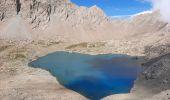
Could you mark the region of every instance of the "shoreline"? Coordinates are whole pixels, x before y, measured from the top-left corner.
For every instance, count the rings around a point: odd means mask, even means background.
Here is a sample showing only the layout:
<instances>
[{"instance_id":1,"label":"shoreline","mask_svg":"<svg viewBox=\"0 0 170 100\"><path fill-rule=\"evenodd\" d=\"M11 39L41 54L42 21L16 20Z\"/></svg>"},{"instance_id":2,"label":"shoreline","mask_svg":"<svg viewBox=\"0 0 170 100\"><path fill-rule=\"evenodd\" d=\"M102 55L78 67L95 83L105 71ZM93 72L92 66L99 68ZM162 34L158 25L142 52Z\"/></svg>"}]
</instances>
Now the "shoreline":
<instances>
[{"instance_id":1,"label":"shoreline","mask_svg":"<svg viewBox=\"0 0 170 100\"><path fill-rule=\"evenodd\" d=\"M16 64L15 66L17 70L14 70L14 75L9 75L9 78L6 80L1 79L3 81L0 86L4 86L5 83L8 91L8 87L12 89L11 85L16 85L15 89L16 88L23 88L23 93L28 91L27 90L25 87L20 87L21 84L24 85L29 85L26 87L32 87L31 85L26 82L27 81L32 81L29 83L33 84L37 84L36 80L37 81L39 81L44 80L40 83L42 84L46 84L45 87L50 79L52 83L51 84L57 83L56 86L52 86L55 88L56 87L61 87L71 95L69 95L67 96L75 99L73 100L79 100L79 98L84 99L86 99L85 98L78 94L72 91L65 88L58 84L57 80L47 72L42 70L43 69L36 69L28 67L27 63L31 60L36 59L39 57L43 56L51 52L60 51L69 51L65 49L65 48L71 45L75 45L74 44L64 43L55 44L51 45L48 47L40 45L31 44L27 44L27 46L25 49L25 45L23 48L22 46L17 49L19 50L15 50L16 48L14 47L8 48L8 50L2 52L9 53L10 49L15 49L11 51L14 53L14 52L23 53L18 51L20 51L20 50L27 54L26 55L25 58L20 58L24 60L22 61L19 59L19 61L14 59L14 61L10 62L9 60L7 63L8 67L14 64L15 62ZM113 51L111 52L109 52L109 49L104 46L100 46L98 47L93 47L89 48L83 47L76 47L71 49L70 51L81 53L90 54L97 54L110 53L114 53ZM134 94L134 89L132 89L132 93L126 94L123 95L123 94L112 95L102 99L104 100L108 100L111 98L118 98L118 100L122 100L126 100L126 98L122 99L122 95L128 98L132 98L135 97L136 94ZM32 77L29 79L23 79L24 76ZM18 83L19 80L22 80L24 83ZM1 92L2 92L4 87L0 87ZM49 85L50 89L47 90L50 91L51 91L52 88ZM5 77L7 75L1 75L1 77ZM68 98L64 99L60 99L63 100L68 100ZM1 97L0 95L0 98L3 98L3 93ZM96 50L102 50L100 51L94 51ZM135 89L136 87L136 83L134 87ZM19 89L17 92L21 92ZM11 74L11 72L7 72L10 74ZM42 97L44 96L40 97L38 98L44 98ZM11 84L10 81L13 81ZM4 95L8 95L8 93ZM61 94L61 98L63 97ZM43 85L42 89L44 87ZM15 95L15 94L16 93L12 94ZM28 95L30 95L29 92ZM102 48L103 50L100 49ZM13 77L12 79L10 78ZM33 87L32 89L34 90ZM45 77L44 75L45 73ZM112 49L110 50L111 51ZM17 64L18 63L20 64ZM38 78L39 77L41 78ZM36 82L33 82L34 81Z\"/></svg>"}]
</instances>

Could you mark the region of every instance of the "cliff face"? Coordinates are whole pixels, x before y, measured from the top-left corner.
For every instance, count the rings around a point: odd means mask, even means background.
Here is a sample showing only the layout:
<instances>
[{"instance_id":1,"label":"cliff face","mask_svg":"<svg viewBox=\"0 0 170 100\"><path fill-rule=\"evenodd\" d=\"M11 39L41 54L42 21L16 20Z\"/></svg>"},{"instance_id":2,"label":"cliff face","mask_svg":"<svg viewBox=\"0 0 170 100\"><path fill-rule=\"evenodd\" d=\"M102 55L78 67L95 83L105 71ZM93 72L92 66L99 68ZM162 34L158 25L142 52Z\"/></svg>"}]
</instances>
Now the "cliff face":
<instances>
[{"instance_id":1,"label":"cliff face","mask_svg":"<svg viewBox=\"0 0 170 100\"><path fill-rule=\"evenodd\" d=\"M59 7L63 6L64 5L71 5L71 3L69 1L65 0L21 0L21 15L23 15L24 19L26 19L32 24L32 28L34 28L45 25L49 22L50 22L51 18L51 16L59 12L57 12Z\"/></svg>"},{"instance_id":2,"label":"cliff face","mask_svg":"<svg viewBox=\"0 0 170 100\"><path fill-rule=\"evenodd\" d=\"M14 0L1 0L0 3L0 17L1 21L5 19L9 18L15 15L16 15L16 5L14 4L16 4ZM10 9L9 10L9 8L10 8Z\"/></svg>"},{"instance_id":3,"label":"cliff face","mask_svg":"<svg viewBox=\"0 0 170 100\"><path fill-rule=\"evenodd\" d=\"M68 0L1 0L0 5L0 30L1 28L0 37L2 39L11 39L15 38L16 40L27 39L40 40L38 39L48 40L79 41L96 41L105 40L120 39L130 37L141 34L146 33L158 31L163 29L167 24L161 21L159 13L157 12L150 14L144 14L140 15L124 20L112 20L106 16L102 10L96 6L90 7L91 8L81 7L77 6Z\"/></svg>"},{"instance_id":4,"label":"cliff face","mask_svg":"<svg viewBox=\"0 0 170 100\"><path fill-rule=\"evenodd\" d=\"M45 23L50 21L50 16L55 13L56 13L56 9L60 6L65 4L69 4L69 1L65 0L1 0L0 5L1 11L0 9L1 21L6 20L9 18L10 18L18 14L20 14L24 19L29 21L32 24L36 24L35 26L39 25L41 23Z\"/></svg>"},{"instance_id":5,"label":"cliff face","mask_svg":"<svg viewBox=\"0 0 170 100\"><path fill-rule=\"evenodd\" d=\"M36 31L37 34L30 34L34 36L34 35L38 36L40 32L42 36L37 38L52 37L60 37L69 39L78 40L76 39L83 40L102 39L104 35L105 38L105 32L109 34L111 34L111 30L107 31L110 23L109 19L107 18L101 9L95 6L91 7L92 8L79 7L67 0L11 0L2 0L0 7L1 7L0 13L1 23L4 22L8 24L10 19L16 17L14 16L19 16L24 20L24 24L26 23L27 25L31 27L31 29L37 29L40 31L38 32ZM101 36L97 36L93 39L94 36L99 34L102 33ZM49 34L46 33L51 33L49 37ZM7 9L10 8L12 9Z\"/></svg>"}]
</instances>

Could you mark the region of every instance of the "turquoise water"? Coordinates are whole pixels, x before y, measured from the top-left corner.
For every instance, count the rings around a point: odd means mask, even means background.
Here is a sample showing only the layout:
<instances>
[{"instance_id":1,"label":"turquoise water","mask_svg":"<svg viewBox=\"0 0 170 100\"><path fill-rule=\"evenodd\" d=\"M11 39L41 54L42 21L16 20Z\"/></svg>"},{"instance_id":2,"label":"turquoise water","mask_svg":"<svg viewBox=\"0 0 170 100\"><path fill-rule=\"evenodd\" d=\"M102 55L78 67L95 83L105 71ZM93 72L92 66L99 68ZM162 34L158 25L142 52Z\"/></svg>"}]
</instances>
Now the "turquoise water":
<instances>
[{"instance_id":1,"label":"turquoise water","mask_svg":"<svg viewBox=\"0 0 170 100\"><path fill-rule=\"evenodd\" d=\"M140 66L138 63L137 59L134 59L129 56L125 55L108 54L96 55L91 55L75 53L61 52L54 52L56 53L47 54L49 55L40 58L28 64L31 66L35 68L41 68L48 71L54 76L55 76L59 83L67 88L79 93L89 99L94 100L100 100L100 99L113 94L128 93L129 93L131 89L133 86L135 80L140 71Z\"/></svg>"}]
</instances>

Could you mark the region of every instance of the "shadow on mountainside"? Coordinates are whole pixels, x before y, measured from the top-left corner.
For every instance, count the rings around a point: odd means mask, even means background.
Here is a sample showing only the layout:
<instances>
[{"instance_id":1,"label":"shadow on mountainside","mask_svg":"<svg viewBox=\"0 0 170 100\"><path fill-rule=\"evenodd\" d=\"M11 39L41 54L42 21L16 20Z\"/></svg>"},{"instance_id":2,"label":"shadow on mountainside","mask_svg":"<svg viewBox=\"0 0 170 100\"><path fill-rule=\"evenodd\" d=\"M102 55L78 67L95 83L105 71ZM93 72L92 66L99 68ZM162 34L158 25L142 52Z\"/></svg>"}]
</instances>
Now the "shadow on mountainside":
<instances>
[{"instance_id":1,"label":"shadow on mountainside","mask_svg":"<svg viewBox=\"0 0 170 100\"><path fill-rule=\"evenodd\" d=\"M166 44L168 45L161 45L153 47L154 46L149 46L145 48L145 53L147 58L146 62L142 64L143 70L144 70L140 77L139 77L138 81L138 85L143 87L147 89L149 91L154 94L159 93L166 90L170 89L170 52L169 54L170 48L170 44Z\"/></svg>"}]
</instances>

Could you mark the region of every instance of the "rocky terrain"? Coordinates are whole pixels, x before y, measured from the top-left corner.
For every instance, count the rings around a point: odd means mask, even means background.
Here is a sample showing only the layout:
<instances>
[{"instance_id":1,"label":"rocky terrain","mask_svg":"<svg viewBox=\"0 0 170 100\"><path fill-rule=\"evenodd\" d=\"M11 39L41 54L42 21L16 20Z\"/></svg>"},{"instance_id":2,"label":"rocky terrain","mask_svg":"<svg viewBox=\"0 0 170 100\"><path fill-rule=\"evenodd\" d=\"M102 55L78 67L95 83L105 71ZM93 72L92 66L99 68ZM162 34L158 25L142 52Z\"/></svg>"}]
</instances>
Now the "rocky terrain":
<instances>
[{"instance_id":1,"label":"rocky terrain","mask_svg":"<svg viewBox=\"0 0 170 100\"><path fill-rule=\"evenodd\" d=\"M141 14L143 15L133 17L128 20L113 20L107 17L101 9L95 6L89 8L83 7L79 7L72 3L68 0L11 0L1 0L0 7L1 7L0 16L1 20L0 27L2 25L0 35L1 39L5 38L5 39L28 40L45 40L43 39L50 40L75 41L96 41L107 40L120 39L129 37L129 38L136 34L139 34L151 32L155 32L165 27L167 23L162 22L159 12L155 12L150 14ZM12 9L8 9L9 6Z\"/></svg>"},{"instance_id":2,"label":"rocky terrain","mask_svg":"<svg viewBox=\"0 0 170 100\"><path fill-rule=\"evenodd\" d=\"M30 68L27 63L49 53L57 51L64 51L85 53L92 54L114 53L119 54L125 54L142 58L141 63L143 67L143 71L136 81L131 93L114 95L102 99L107 100L166 100L170 99L170 73L169 75L170 67L170 28L170 24L162 21L159 11L155 11L152 13L136 15L127 19L112 19L106 16L101 9L96 6L88 8L84 7L80 7L72 3L68 0L0 0L0 66L0 100L54 100L57 98L60 100L86 100L86 98L77 93L69 90L60 85L54 77L44 70L31 68Z\"/></svg>"}]
</instances>

